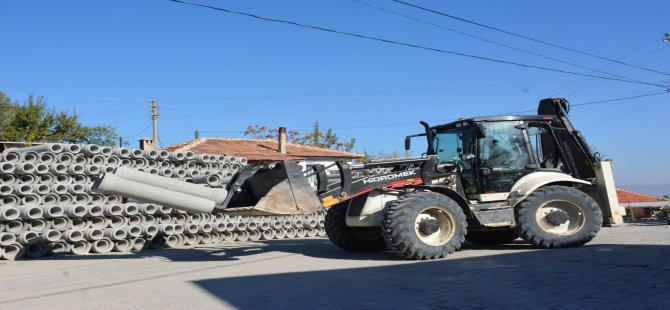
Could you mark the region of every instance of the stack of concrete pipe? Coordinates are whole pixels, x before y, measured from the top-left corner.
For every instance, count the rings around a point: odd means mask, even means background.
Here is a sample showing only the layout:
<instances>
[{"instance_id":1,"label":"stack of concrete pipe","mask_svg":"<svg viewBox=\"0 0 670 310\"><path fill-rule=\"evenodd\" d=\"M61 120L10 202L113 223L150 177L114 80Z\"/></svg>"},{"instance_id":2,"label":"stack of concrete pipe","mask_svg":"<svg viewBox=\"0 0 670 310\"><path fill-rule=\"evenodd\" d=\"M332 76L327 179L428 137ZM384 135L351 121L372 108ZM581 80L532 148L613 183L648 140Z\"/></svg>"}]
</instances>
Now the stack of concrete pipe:
<instances>
[{"instance_id":1,"label":"stack of concrete pipe","mask_svg":"<svg viewBox=\"0 0 670 310\"><path fill-rule=\"evenodd\" d=\"M100 253L137 251L149 248L178 247L229 241L247 241L324 236L323 212L302 216L242 216L178 211L166 205L146 204L135 201L131 198L92 192L91 185L101 174L130 168L152 174L223 189L231 176L247 163L246 158L218 155L196 154L189 152L174 152L105 147L96 145L44 144L39 146L9 149L0 154L0 259L34 258L52 255Z\"/></svg>"}]
</instances>

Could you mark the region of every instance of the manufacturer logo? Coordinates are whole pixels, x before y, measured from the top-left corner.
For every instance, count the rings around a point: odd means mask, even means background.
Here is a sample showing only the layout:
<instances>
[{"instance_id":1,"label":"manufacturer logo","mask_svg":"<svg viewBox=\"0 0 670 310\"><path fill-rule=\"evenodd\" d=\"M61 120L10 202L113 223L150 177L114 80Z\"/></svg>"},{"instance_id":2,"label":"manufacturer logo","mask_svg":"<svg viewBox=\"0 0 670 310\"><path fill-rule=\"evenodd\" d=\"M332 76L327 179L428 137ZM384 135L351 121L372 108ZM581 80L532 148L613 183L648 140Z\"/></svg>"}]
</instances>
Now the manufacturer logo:
<instances>
[{"instance_id":1,"label":"manufacturer logo","mask_svg":"<svg viewBox=\"0 0 670 310\"><path fill-rule=\"evenodd\" d=\"M363 184L367 184L390 180L412 176L414 174L413 170L412 172L408 171L404 171L404 172L395 173L386 175L378 176L371 177L363 180Z\"/></svg>"}]
</instances>

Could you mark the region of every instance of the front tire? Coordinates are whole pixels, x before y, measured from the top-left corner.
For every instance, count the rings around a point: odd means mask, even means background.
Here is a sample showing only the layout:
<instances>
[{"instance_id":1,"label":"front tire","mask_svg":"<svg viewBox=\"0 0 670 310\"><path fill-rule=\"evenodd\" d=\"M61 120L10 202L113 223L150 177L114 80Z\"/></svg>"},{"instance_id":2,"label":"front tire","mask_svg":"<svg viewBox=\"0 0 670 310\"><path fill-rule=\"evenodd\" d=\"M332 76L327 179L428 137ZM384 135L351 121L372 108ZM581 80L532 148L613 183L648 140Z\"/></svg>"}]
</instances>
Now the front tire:
<instances>
[{"instance_id":1,"label":"front tire","mask_svg":"<svg viewBox=\"0 0 670 310\"><path fill-rule=\"evenodd\" d=\"M382 233L387 244L403 257L410 259L427 259L442 258L460 248L465 236L467 225L463 211L455 201L444 195L429 191L422 192L416 191L403 196L398 199L385 211L382 226Z\"/></svg>"},{"instance_id":2,"label":"front tire","mask_svg":"<svg viewBox=\"0 0 670 310\"><path fill-rule=\"evenodd\" d=\"M532 193L514 209L517 222L517 232L522 239L538 247L545 248L556 248L580 246L592 240L600 229L603 221L602 213L597 203L590 197L584 193L574 188L562 186L548 186L539 189Z\"/></svg>"},{"instance_id":3,"label":"front tire","mask_svg":"<svg viewBox=\"0 0 670 310\"><path fill-rule=\"evenodd\" d=\"M378 252L384 250L386 244L383 238L379 227L349 227L346 223L346 215L348 208L348 203L344 202L328 208L325 218L325 232L333 244L345 250L352 252Z\"/></svg>"}]
</instances>

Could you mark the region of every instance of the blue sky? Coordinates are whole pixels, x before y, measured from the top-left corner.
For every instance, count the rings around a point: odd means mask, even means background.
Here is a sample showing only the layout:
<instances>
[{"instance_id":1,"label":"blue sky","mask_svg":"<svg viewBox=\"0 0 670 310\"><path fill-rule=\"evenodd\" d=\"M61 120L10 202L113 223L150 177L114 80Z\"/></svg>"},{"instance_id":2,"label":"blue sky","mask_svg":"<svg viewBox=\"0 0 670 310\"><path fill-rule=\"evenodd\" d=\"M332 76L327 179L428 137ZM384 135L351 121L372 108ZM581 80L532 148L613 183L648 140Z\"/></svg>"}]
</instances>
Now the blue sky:
<instances>
[{"instance_id":1,"label":"blue sky","mask_svg":"<svg viewBox=\"0 0 670 310\"><path fill-rule=\"evenodd\" d=\"M49 105L58 109L75 110L86 125L113 125L125 137L151 136L147 100L156 99L160 105L159 132L163 146L191 139L196 128L205 136L241 137L247 124L285 126L292 130L309 129L316 120L343 138L357 137L356 151L402 150L404 135L421 131L417 121L446 122L462 117L533 110L541 97L564 97L574 104L660 92L660 87L596 79L506 65L360 39L253 19L166 1L0 1L0 89L14 99L23 99L30 93L45 96ZM668 31L668 1L459 1L411 0L412 3L567 47L664 72L670 72L670 43L661 40ZM604 74L508 49L445 29L449 28L550 57L637 80L668 85L670 76L632 68L536 43L383 0L359 0L432 23L432 25L385 12L351 0L201 1L206 4L381 38L527 64L598 75ZM619 185L655 194L670 194L668 124L670 94L573 108L573 121L594 147L615 160L615 173Z\"/></svg>"}]
</instances>

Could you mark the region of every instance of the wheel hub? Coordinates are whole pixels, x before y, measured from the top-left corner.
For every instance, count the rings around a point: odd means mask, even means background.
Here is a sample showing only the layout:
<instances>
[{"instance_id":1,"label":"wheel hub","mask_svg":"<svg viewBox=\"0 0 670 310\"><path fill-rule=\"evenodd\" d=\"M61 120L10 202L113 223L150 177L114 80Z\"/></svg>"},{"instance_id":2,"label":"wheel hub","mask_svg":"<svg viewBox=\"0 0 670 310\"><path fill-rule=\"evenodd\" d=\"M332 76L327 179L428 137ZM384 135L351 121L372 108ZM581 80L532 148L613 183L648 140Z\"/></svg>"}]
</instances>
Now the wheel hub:
<instances>
[{"instance_id":1,"label":"wheel hub","mask_svg":"<svg viewBox=\"0 0 670 310\"><path fill-rule=\"evenodd\" d=\"M562 210L553 210L546 215L546 218L547 222L551 224L551 225L558 226L567 222L570 218L569 214L566 212Z\"/></svg>"},{"instance_id":2,"label":"wheel hub","mask_svg":"<svg viewBox=\"0 0 670 310\"><path fill-rule=\"evenodd\" d=\"M438 231L440 227L440 226L439 222L435 219L424 219L419 222L419 230L424 234L429 235L434 233Z\"/></svg>"}]
</instances>

